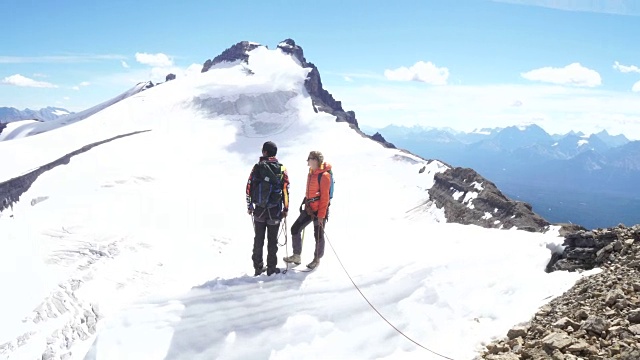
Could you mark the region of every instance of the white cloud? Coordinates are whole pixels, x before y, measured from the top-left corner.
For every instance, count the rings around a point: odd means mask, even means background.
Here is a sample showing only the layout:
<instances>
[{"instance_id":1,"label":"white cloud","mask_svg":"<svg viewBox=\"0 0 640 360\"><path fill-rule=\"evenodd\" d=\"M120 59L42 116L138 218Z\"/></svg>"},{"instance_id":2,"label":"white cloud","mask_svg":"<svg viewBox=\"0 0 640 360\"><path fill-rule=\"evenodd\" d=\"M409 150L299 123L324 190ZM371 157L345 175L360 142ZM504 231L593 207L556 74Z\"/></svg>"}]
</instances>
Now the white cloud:
<instances>
[{"instance_id":1,"label":"white cloud","mask_svg":"<svg viewBox=\"0 0 640 360\"><path fill-rule=\"evenodd\" d=\"M640 81L636 82L632 87L632 91L635 92L640 92Z\"/></svg>"},{"instance_id":2,"label":"white cloud","mask_svg":"<svg viewBox=\"0 0 640 360\"><path fill-rule=\"evenodd\" d=\"M1 83L8 85L24 87L48 88L57 88L57 86L53 84L47 82L37 81L23 76L19 74L15 74L10 76L3 79Z\"/></svg>"},{"instance_id":3,"label":"white cloud","mask_svg":"<svg viewBox=\"0 0 640 360\"><path fill-rule=\"evenodd\" d=\"M87 81L83 81L85 82L81 82L79 85L75 86L74 86L70 89L76 90L76 91L80 90L80 86L81 87L89 86L91 83Z\"/></svg>"},{"instance_id":4,"label":"white cloud","mask_svg":"<svg viewBox=\"0 0 640 360\"><path fill-rule=\"evenodd\" d=\"M573 63L562 68L546 67L532 70L521 74L523 78L533 81L537 81L563 85L571 85L587 87L593 87L601 85L601 76L597 71L587 68L578 63Z\"/></svg>"},{"instance_id":5,"label":"white cloud","mask_svg":"<svg viewBox=\"0 0 640 360\"><path fill-rule=\"evenodd\" d=\"M352 80L357 79L369 79L382 80L386 80L386 77L380 74L380 73L358 72L341 73L335 72L327 71L322 73L324 75L334 76L338 76L346 80L348 78Z\"/></svg>"},{"instance_id":6,"label":"white cloud","mask_svg":"<svg viewBox=\"0 0 640 360\"><path fill-rule=\"evenodd\" d=\"M418 62L409 68L403 67L393 70L385 70L384 74L387 79L397 81L416 81L428 83L434 85L446 85L449 74L449 70L445 67L439 68L431 62L418 61Z\"/></svg>"},{"instance_id":7,"label":"white cloud","mask_svg":"<svg viewBox=\"0 0 640 360\"><path fill-rule=\"evenodd\" d=\"M130 67L126 61L122 60L121 63L122 67L125 68L130 68Z\"/></svg>"},{"instance_id":8,"label":"white cloud","mask_svg":"<svg viewBox=\"0 0 640 360\"><path fill-rule=\"evenodd\" d=\"M617 61L614 62L613 68L623 73L628 73L633 72L640 73L640 68L634 65L626 66L627 65L622 65Z\"/></svg>"},{"instance_id":9,"label":"white cloud","mask_svg":"<svg viewBox=\"0 0 640 360\"><path fill-rule=\"evenodd\" d=\"M178 78L186 77L198 74L200 74L202 69L202 64L196 64L194 63L185 68L175 66L167 67L154 67L149 70L145 72L140 71L138 76L135 81L129 81L132 83L136 83L143 80L141 79L154 81L152 82L157 83L166 81L166 76L171 73L174 74ZM127 77L131 74L126 74Z\"/></svg>"},{"instance_id":10,"label":"white cloud","mask_svg":"<svg viewBox=\"0 0 640 360\"><path fill-rule=\"evenodd\" d=\"M165 54L161 53L154 54L142 53L135 53L136 62L137 61L142 64L149 65L155 67L168 67L173 65L173 60Z\"/></svg>"},{"instance_id":11,"label":"white cloud","mask_svg":"<svg viewBox=\"0 0 640 360\"><path fill-rule=\"evenodd\" d=\"M84 81L79 84L75 86L74 86L70 88L74 90L77 90L75 91L80 90L80 87L83 86L87 86L91 85L91 83L87 81Z\"/></svg>"},{"instance_id":12,"label":"white cloud","mask_svg":"<svg viewBox=\"0 0 640 360\"><path fill-rule=\"evenodd\" d=\"M344 76L344 80L348 82L352 82L354 81L351 77L347 76Z\"/></svg>"}]
</instances>

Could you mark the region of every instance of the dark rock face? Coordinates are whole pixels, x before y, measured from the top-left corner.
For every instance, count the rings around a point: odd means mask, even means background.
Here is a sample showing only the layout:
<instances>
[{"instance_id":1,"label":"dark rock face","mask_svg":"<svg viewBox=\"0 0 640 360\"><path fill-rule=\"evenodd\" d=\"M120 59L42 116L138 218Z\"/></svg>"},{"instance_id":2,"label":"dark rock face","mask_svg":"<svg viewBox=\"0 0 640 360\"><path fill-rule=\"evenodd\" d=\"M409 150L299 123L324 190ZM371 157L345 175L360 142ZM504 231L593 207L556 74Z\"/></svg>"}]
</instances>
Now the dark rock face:
<instances>
[{"instance_id":1,"label":"dark rock face","mask_svg":"<svg viewBox=\"0 0 640 360\"><path fill-rule=\"evenodd\" d=\"M640 224L629 228L622 225L617 227L587 231L581 230L565 235L565 249L561 258L549 264L551 270L563 269L576 270L590 269L598 265L603 272L579 279L572 288L540 309L525 326L517 326L521 331L516 334L511 330L505 338L490 343L481 358L486 359L563 359L567 360L588 359L608 360L613 359L640 359L640 259L640 228Z\"/></svg>"},{"instance_id":2,"label":"dark rock face","mask_svg":"<svg viewBox=\"0 0 640 360\"><path fill-rule=\"evenodd\" d=\"M533 212L531 206L523 202L511 200L501 193L492 182L484 178L472 169L456 167L435 175L435 182L428 193L439 209L444 207L446 217L449 222L478 225L487 228L502 228L509 229L515 227L519 229L534 232L545 232L550 224L541 217Z\"/></svg>"},{"instance_id":3,"label":"dark rock face","mask_svg":"<svg viewBox=\"0 0 640 360\"><path fill-rule=\"evenodd\" d=\"M562 254L556 254L551 260L547 266L547 272L559 270L571 271L582 270L589 270L611 262L619 262L625 265L636 261L634 257L628 257L628 245L640 241L640 226L635 226L631 228L627 228L622 225L614 228L598 229L589 231L583 230L566 234L564 244L565 248Z\"/></svg>"},{"instance_id":4,"label":"dark rock face","mask_svg":"<svg viewBox=\"0 0 640 360\"><path fill-rule=\"evenodd\" d=\"M256 48L260 45L246 41L241 41L222 52L221 54L212 59L206 60L201 71L202 73L206 72L213 66L220 63L225 62L232 62L240 60L246 63L249 57L248 52Z\"/></svg>"},{"instance_id":5,"label":"dark rock face","mask_svg":"<svg viewBox=\"0 0 640 360\"><path fill-rule=\"evenodd\" d=\"M0 122L0 135L5 127L6 129L7 124L6 126L6 123L4 123Z\"/></svg>"},{"instance_id":6,"label":"dark rock face","mask_svg":"<svg viewBox=\"0 0 640 360\"><path fill-rule=\"evenodd\" d=\"M73 156L89 151L92 148L117 139L145 132L150 130L144 130L117 136L101 141L83 146L83 147L68 154L50 163L44 165L26 174L0 183L0 212L11 207L15 203L19 201L22 194L26 192L41 174L58 166L68 164ZM30 201L33 206L43 199L37 199Z\"/></svg>"},{"instance_id":7,"label":"dark rock face","mask_svg":"<svg viewBox=\"0 0 640 360\"><path fill-rule=\"evenodd\" d=\"M165 82L166 82L176 79L176 75L172 73L171 73L167 75L166 74Z\"/></svg>"},{"instance_id":8,"label":"dark rock face","mask_svg":"<svg viewBox=\"0 0 640 360\"><path fill-rule=\"evenodd\" d=\"M356 131L361 135L375 141L388 148L396 148L392 143L388 142L379 134L372 136L364 134L359 128L355 113L354 111L345 111L342 106L341 102L334 99L333 95L323 88L322 82L318 68L312 63L307 61L304 56L303 49L292 39L286 39L278 45L278 49L286 53L291 55L298 60L302 67L311 68L308 76L305 82L305 87L312 99L312 105L315 112L322 111L336 116L336 122L347 122Z\"/></svg>"},{"instance_id":9,"label":"dark rock face","mask_svg":"<svg viewBox=\"0 0 640 360\"><path fill-rule=\"evenodd\" d=\"M338 122L346 122L359 129L356 117L354 111L344 111L340 101L335 100L331 94L327 90L323 89L322 83L319 71L313 63L306 61L301 47L295 44L295 40L287 39L278 44L278 48L282 51L295 57L304 68L312 68L305 83L305 87L312 98L314 109L332 114L336 117Z\"/></svg>"},{"instance_id":10,"label":"dark rock face","mask_svg":"<svg viewBox=\"0 0 640 360\"><path fill-rule=\"evenodd\" d=\"M371 139L376 141L384 145L385 147L390 148L396 148L395 145L387 141L386 140L379 132L377 132L372 136L370 137Z\"/></svg>"}]
</instances>

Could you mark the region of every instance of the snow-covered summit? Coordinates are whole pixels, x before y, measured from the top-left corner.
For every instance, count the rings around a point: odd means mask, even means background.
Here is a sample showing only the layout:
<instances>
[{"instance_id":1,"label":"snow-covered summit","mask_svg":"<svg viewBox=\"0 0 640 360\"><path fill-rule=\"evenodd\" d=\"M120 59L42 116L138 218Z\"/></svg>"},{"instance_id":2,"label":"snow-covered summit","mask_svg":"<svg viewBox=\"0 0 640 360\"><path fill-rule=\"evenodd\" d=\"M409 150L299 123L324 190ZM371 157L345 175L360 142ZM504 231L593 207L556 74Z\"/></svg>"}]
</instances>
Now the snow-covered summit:
<instances>
[{"instance_id":1,"label":"snow-covered summit","mask_svg":"<svg viewBox=\"0 0 640 360\"><path fill-rule=\"evenodd\" d=\"M560 240L552 230L545 234L489 229L447 223L446 210L431 198L430 190L450 167L440 161L423 159L402 150L387 148L359 133L354 125L316 107L306 85L312 69L281 50L259 46L248 52L248 62L232 63L135 93L81 120L38 134L0 143L0 154L11 154L0 168L0 236L6 246L0 257L4 298L0 313L0 358L109 359L381 358L436 358L398 334L369 307L346 277L345 269L380 313L422 344L456 358L471 358L482 344L526 318L550 296L561 293L581 275L543 272L552 248ZM287 167L291 184L291 218L304 193L307 172L306 157L310 150L320 150L333 167L337 183L327 230L328 250L320 268L311 274L292 271L277 277L250 277L253 227L244 204L244 190L249 173L266 139L278 143L278 159ZM469 211L491 185L467 170L463 179L445 178L451 186L439 188L439 195L462 203L454 211ZM306 260L314 250L309 232L302 256ZM482 217L488 222L499 221L493 209ZM281 247L279 258L289 249Z\"/></svg>"}]
</instances>

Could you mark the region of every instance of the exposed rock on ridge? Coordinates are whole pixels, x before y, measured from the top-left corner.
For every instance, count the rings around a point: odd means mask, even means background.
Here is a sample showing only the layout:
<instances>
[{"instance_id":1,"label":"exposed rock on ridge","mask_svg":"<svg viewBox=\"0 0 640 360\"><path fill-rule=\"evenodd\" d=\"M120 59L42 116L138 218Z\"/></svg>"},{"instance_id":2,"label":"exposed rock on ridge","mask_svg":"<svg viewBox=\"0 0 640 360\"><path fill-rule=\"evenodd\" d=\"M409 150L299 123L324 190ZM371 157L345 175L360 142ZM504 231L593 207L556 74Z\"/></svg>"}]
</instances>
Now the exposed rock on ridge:
<instances>
[{"instance_id":1,"label":"exposed rock on ridge","mask_svg":"<svg viewBox=\"0 0 640 360\"><path fill-rule=\"evenodd\" d=\"M206 60L201 71L202 73L206 72L213 66L220 63L225 62L232 62L240 60L246 63L249 57L248 52L261 45L247 41L242 41L238 43L225 50L219 55L211 59Z\"/></svg>"},{"instance_id":2,"label":"exposed rock on ridge","mask_svg":"<svg viewBox=\"0 0 640 360\"><path fill-rule=\"evenodd\" d=\"M295 40L287 39L278 44L278 48L284 52L292 55L300 62L301 66L312 69L305 83L305 87L311 96L313 101L314 108L320 111L330 113L336 116L338 122L343 121L353 125L358 129L358 125L354 111L344 111L341 102L334 99L328 91L323 88L319 71L313 63L306 61L301 47L295 44Z\"/></svg>"},{"instance_id":3,"label":"exposed rock on ridge","mask_svg":"<svg viewBox=\"0 0 640 360\"><path fill-rule=\"evenodd\" d=\"M313 106L315 112L322 111L336 116L336 121L349 123L358 133L377 142L386 147L391 148L395 148L392 143L367 135L360 131L354 111L345 111L342 107L341 102L334 99L332 95L326 90L323 87L319 71L313 63L307 61L304 56L303 49L291 39L287 39L278 44L277 48L298 60L302 67L311 68L308 77L305 82L305 88L312 98ZM247 62L249 57L248 52L260 46L259 44L247 41L242 41L230 47L211 60L207 60L203 65L202 72L206 72L214 65L224 62L229 62L240 61Z\"/></svg>"},{"instance_id":4,"label":"exposed rock on ridge","mask_svg":"<svg viewBox=\"0 0 640 360\"><path fill-rule=\"evenodd\" d=\"M92 148L117 139L149 131L151 130L143 130L121 135L120 135L101 141L86 145L81 148L63 156L55 161L44 165L26 174L20 176L0 183L0 213L7 208L12 208L13 204L19 201L22 194L26 192L40 175L58 166L68 164L73 156L89 151ZM34 205L39 201L32 200L31 204Z\"/></svg>"},{"instance_id":5,"label":"exposed rock on ridge","mask_svg":"<svg viewBox=\"0 0 640 360\"><path fill-rule=\"evenodd\" d=\"M370 137L371 139L376 141L384 145L385 147L390 148L395 148L397 147L393 144L389 142L378 132L377 132L372 136Z\"/></svg>"},{"instance_id":6,"label":"exposed rock on ridge","mask_svg":"<svg viewBox=\"0 0 640 360\"><path fill-rule=\"evenodd\" d=\"M531 206L526 203L509 199L498 190L494 183L484 178L472 169L458 167L449 169L435 175L435 182L429 191L429 195L439 209L444 207L446 217L448 221L464 224L473 224L488 228L516 228L533 232L542 232L548 229L549 223L541 217L533 212Z\"/></svg>"},{"instance_id":7,"label":"exposed rock on ridge","mask_svg":"<svg viewBox=\"0 0 640 360\"><path fill-rule=\"evenodd\" d=\"M562 254L555 254L547 266L547 271L566 270L570 271L583 270L589 270L611 262L622 262L622 265L626 265L630 261L636 261L633 257L629 258L627 246L640 240L640 227L636 226L629 229L620 224L617 228L599 229L589 231L583 230L571 233L565 235L564 250ZM632 267L640 266L640 260L635 264L629 265Z\"/></svg>"}]
</instances>

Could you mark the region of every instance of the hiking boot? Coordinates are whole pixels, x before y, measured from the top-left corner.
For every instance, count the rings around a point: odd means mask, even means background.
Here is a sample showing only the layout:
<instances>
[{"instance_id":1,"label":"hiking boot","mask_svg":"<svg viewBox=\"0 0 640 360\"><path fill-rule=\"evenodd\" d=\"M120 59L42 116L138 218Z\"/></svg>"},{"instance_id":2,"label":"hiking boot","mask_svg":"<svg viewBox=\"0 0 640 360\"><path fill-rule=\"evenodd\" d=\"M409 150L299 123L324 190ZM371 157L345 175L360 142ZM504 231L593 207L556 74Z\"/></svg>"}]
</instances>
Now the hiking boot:
<instances>
[{"instance_id":1,"label":"hiking boot","mask_svg":"<svg viewBox=\"0 0 640 360\"><path fill-rule=\"evenodd\" d=\"M258 276L262 274L265 270L264 263L260 262L262 263L256 264L254 262L254 267L255 271L254 276Z\"/></svg>"},{"instance_id":2,"label":"hiking boot","mask_svg":"<svg viewBox=\"0 0 640 360\"><path fill-rule=\"evenodd\" d=\"M307 265L307 268L312 269L312 270L316 268L319 264L320 263L320 259L316 258L314 258L312 262Z\"/></svg>"},{"instance_id":3,"label":"hiking boot","mask_svg":"<svg viewBox=\"0 0 640 360\"><path fill-rule=\"evenodd\" d=\"M294 254L288 257L284 257L283 260L288 263L293 263L297 265L298 265L301 263L301 259L299 254Z\"/></svg>"},{"instance_id":4,"label":"hiking boot","mask_svg":"<svg viewBox=\"0 0 640 360\"><path fill-rule=\"evenodd\" d=\"M282 271L278 268L276 267L270 268L272 267L268 268L267 269L267 276L271 276L273 274L278 274Z\"/></svg>"}]
</instances>

